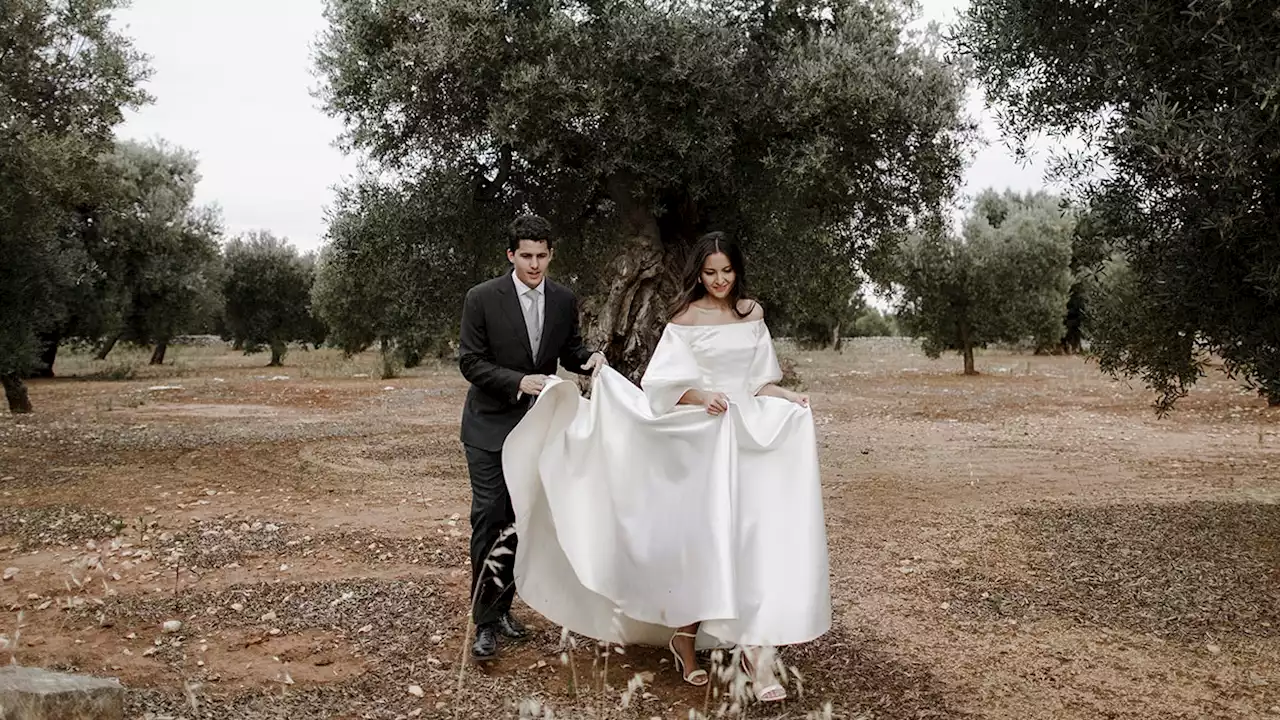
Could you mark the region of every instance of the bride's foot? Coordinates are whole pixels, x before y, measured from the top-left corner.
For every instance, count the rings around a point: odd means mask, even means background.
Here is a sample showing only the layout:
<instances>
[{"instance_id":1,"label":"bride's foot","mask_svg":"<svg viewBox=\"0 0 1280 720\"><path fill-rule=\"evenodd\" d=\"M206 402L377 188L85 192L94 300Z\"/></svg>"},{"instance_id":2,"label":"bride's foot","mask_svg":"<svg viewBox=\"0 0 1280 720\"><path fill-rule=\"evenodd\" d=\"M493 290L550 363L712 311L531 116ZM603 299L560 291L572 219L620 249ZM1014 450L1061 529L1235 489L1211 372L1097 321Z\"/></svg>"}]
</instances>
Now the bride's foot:
<instances>
[{"instance_id":1,"label":"bride's foot","mask_svg":"<svg viewBox=\"0 0 1280 720\"><path fill-rule=\"evenodd\" d=\"M785 688L778 682L771 668L757 669L757 663L761 661L762 650L758 648L749 648L743 647L740 654L742 671L751 679L758 702L775 702L784 700L788 697Z\"/></svg>"},{"instance_id":2,"label":"bride's foot","mask_svg":"<svg viewBox=\"0 0 1280 720\"><path fill-rule=\"evenodd\" d=\"M681 675L685 682L695 686L705 686L710 679L706 671L697 667L697 661L695 651L696 634L678 630L669 641L669 649L672 653L676 669Z\"/></svg>"}]
</instances>

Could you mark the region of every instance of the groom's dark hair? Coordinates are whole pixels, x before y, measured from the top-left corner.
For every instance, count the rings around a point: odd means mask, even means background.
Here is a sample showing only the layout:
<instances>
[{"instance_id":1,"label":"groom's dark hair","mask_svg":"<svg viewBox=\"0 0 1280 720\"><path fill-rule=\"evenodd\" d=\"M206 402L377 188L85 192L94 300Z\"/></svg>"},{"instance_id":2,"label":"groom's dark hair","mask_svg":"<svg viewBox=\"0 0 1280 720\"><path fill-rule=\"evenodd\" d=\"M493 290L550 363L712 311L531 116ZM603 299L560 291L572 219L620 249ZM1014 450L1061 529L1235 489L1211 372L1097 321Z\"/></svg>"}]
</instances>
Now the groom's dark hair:
<instances>
[{"instance_id":1,"label":"groom's dark hair","mask_svg":"<svg viewBox=\"0 0 1280 720\"><path fill-rule=\"evenodd\" d=\"M517 217L509 226L508 231L509 249L513 252L518 251L520 241L527 240L546 243L549 250L553 245L551 225L547 220L540 216L530 214Z\"/></svg>"}]
</instances>

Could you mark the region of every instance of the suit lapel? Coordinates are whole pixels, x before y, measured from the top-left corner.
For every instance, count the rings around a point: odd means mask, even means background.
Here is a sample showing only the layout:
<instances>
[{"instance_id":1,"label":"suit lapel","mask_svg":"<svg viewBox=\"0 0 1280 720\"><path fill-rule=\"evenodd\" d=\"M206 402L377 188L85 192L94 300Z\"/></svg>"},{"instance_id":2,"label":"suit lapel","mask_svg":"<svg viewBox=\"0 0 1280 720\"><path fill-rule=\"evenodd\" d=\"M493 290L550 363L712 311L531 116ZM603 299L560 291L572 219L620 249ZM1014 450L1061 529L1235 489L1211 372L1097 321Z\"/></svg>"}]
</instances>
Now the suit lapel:
<instances>
[{"instance_id":1,"label":"suit lapel","mask_svg":"<svg viewBox=\"0 0 1280 720\"><path fill-rule=\"evenodd\" d=\"M553 343L552 341L555 322L559 317L561 296L556 285L549 280L543 280L546 285L544 292L544 311L542 333L542 341L539 348L538 356L535 360L535 364L542 363Z\"/></svg>"},{"instance_id":2,"label":"suit lapel","mask_svg":"<svg viewBox=\"0 0 1280 720\"><path fill-rule=\"evenodd\" d=\"M528 335L528 330L526 325L521 301L515 290L514 283L508 276L508 282L504 285L500 285L500 292L502 307L512 325L513 330L517 336L530 359L536 365Z\"/></svg>"}]
</instances>

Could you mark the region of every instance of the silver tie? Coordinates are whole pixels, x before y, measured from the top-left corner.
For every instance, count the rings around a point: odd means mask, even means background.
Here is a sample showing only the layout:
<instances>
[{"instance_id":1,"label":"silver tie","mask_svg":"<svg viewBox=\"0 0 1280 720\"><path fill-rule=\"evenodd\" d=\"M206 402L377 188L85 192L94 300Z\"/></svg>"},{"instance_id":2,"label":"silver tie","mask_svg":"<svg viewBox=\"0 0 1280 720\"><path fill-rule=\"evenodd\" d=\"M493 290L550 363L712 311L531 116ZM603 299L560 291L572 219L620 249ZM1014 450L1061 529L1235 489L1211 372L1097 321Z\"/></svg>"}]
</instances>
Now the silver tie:
<instances>
[{"instance_id":1,"label":"silver tie","mask_svg":"<svg viewBox=\"0 0 1280 720\"><path fill-rule=\"evenodd\" d=\"M542 321L538 308L539 294L535 289L529 289L525 293L529 301L525 308L526 322L531 347L535 360L537 357L541 339Z\"/></svg>"}]
</instances>

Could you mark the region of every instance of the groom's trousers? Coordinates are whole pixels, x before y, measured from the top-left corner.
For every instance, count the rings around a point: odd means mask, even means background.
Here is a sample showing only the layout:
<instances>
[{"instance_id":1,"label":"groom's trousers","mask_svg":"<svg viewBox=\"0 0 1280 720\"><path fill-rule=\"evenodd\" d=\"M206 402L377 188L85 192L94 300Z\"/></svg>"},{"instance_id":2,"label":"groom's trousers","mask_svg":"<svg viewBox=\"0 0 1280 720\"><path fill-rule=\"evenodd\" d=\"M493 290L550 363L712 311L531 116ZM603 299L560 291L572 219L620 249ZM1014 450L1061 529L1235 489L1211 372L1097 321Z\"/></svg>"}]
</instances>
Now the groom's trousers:
<instances>
[{"instance_id":1,"label":"groom's trousers","mask_svg":"<svg viewBox=\"0 0 1280 720\"><path fill-rule=\"evenodd\" d=\"M501 544L512 552L492 558L492 552L504 530L513 525L515 517L503 473L501 452L485 450L469 445L464 445L472 490L471 523L472 531L470 549L472 580L473 617L477 626L497 621L501 616L510 610L514 596L514 564L517 539L513 528ZM486 560L491 560L489 569L485 570Z\"/></svg>"}]
</instances>

